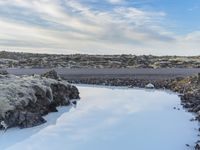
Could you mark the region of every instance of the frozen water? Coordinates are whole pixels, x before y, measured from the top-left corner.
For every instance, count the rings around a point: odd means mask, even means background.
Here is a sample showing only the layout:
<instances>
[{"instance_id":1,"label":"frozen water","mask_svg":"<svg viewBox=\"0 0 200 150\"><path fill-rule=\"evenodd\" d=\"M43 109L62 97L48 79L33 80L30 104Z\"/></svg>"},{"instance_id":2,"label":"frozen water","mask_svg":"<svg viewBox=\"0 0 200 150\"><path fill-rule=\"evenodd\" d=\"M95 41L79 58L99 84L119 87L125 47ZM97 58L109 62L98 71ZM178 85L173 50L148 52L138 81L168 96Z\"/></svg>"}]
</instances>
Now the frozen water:
<instances>
[{"instance_id":1,"label":"frozen water","mask_svg":"<svg viewBox=\"0 0 200 150\"><path fill-rule=\"evenodd\" d=\"M194 145L194 143L197 139L197 133L198 123L189 121L194 116L181 108L179 97L174 93L164 91L139 89L117 88L113 87L113 88L94 86L79 85L78 87L81 94L81 100L76 108L64 107L59 108L59 113L52 113L45 117L48 122L44 125L28 129L21 130L19 129L9 129L6 133L0 132L0 150L124 150L187 150L193 148L189 148L184 144ZM180 110L175 109L173 107L180 108Z\"/></svg>"}]
</instances>

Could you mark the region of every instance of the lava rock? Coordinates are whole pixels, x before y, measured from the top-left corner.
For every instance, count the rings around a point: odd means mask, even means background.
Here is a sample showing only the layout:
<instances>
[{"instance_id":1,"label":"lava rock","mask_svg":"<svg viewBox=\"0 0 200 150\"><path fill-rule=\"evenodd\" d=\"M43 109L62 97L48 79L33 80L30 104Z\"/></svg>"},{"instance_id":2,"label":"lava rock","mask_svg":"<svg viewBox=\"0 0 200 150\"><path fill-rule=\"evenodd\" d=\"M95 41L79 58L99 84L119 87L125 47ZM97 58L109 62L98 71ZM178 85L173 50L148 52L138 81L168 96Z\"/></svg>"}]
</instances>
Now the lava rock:
<instances>
[{"instance_id":1,"label":"lava rock","mask_svg":"<svg viewBox=\"0 0 200 150\"><path fill-rule=\"evenodd\" d=\"M47 121L42 117L50 112L57 112L56 106L61 106L70 105L70 100L79 99L79 93L78 89L74 86L65 81L61 80L58 81L59 77L54 75L53 77L51 72L50 76L47 74L46 77L36 76L29 76L17 77L13 75L11 76L6 76L0 80L0 84L1 84L0 88L1 92L0 103L0 122L4 122L5 126L9 128L14 127L27 128L39 125L44 123ZM0 129L4 128L1 124ZM47 78L49 76L51 79Z\"/></svg>"},{"instance_id":2,"label":"lava rock","mask_svg":"<svg viewBox=\"0 0 200 150\"><path fill-rule=\"evenodd\" d=\"M200 150L200 142L198 142L195 146L195 150Z\"/></svg>"},{"instance_id":3,"label":"lava rock","mask_svg":"<svg viewBox=\"0 0 200 150\"><path fill-rule=\"evenodd\" d=\"M57 80L61 80L60 76L58 74L55 70L51 70L41 75L43 77L49 78Z\"/></svg>"},{"instance_id":4,"label":"lava rock","mask_svg":"<svg viewBox=\"0 0 200 150\"><path fill-rule=\"evenodd\" d=\"M5 70L0 70L0 75L8 75L8 72Z\"/></svg>"}]
</instances>

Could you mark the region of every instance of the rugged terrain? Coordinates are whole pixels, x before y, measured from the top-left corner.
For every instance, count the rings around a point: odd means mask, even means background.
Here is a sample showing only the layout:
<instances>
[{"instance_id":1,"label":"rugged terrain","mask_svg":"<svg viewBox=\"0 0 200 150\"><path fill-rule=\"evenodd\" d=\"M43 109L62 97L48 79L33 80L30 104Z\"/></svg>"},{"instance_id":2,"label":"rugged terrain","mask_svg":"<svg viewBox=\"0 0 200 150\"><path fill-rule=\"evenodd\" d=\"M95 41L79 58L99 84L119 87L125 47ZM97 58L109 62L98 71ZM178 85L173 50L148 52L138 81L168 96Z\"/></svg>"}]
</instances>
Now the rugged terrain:
<instances>
[{"instance_id":1,"label":"rugged terrain","mask_svg":"<svg viewBox=\"0 0 200 150\"><path fill-rule=\"evenodd\" d=\"M0 129L6 129L12 127L17 127L24 128L36 126L46 122L43 117L45 115L49 113L49 112L53 112L57 111L56 107L59 106L69 105L72 99L79 99L79 93L76 87L71 85L67 82L61 80L54 70L47 73L41 75L25 76L21 76L21 77L5 73L7 71L1 71L0 74L0 123L1 121Z\"/></svg>"},{"instance_id":2,"label":"rugged terrain","mask_svg":"<svg viewBox=\"0 0 200 150\"><path fill-rule=\"evenodd\" d=\"M150 55L146 56L124 55L84 55L80 54L70 55L56 55L42 54L18 53L6 52L0 52L0 68L40 68L44 69L55 68L60 68L59 73L67 80L72 83L107 85L112 86L120 86L139 87L144 88L148 83L152 83L156 89L168 89L175 92L178 92L183 106L189 111L195 113L196 117L195 120L200 121L200 73L197 76L198 70L186 70L189 69L200 68L200 56L189 57L177 56L154 56ZM47 79L53 76L48 74L39 76L28 76L18 77L11 75L7 75L3 72L0 79L1 83L7 86L12 87L11 90L2 86L0 90L4 92L6 95L0 95L3 101L9 101L9 103L2 102L8 106L2 108L0 114L1 115L0 119L6 122L10 126L14 126L27 127L39 124L45 122L42 117L45 114L52 111L56 111L55 107L59 105L64 105L68 104L70 99L74 98L78 98L78 90L73 86L67 84L58 77L54 79ZM129 70L123 71L120 75L112 71L117 68L122 69L129 69L138 68L147 69L154 68L158 73L155 74L155 70L151 72L147 70L138 71L132 70L131 75ZM40 74L41 70L29 69L31 70L8 70L19 75L28 74L36 72ZM13 94L12 91L17 91L16 95L10 97L20 97L19 105L14 103L7 98L6 94L9 96ZM195 150L200 150L200 141L196 142ZM98 71L86 70L95 68L101 68L99 75ZM79 68L76 70L65 70L62 68ZM27 89L32 90L35 95L30 95ZM102 70L107 68L112 70L106 71L102 73ZM19 89L23 89L25 93L18 92ZM164 70L161 71L156 69L169 69L168 71ZM27 93L31 98L27 100ZM8 118L14 118L15 121L7 119ZM20 107L13 107L13 104L18 106ZM176 70L181 68L184 70ZM45 102L41 100L45 98ZM17 112L13 114L13 110ZM11 93L5 93L9 91ZM55 97L61 97L58 99ZM66 103L66 97L68 101ZM37 110L32 108L38 108Z\"/></svg>"},{"instance_id":3,"label":"rugged terrain","mask_svg":"<svg viewBox=\"0 0 200 150\"><path fill-rule=\"evenodd\" d=\"M26 53L20 53L1 51L0 54L0 68L200 68L200 56L189 57L177 56L160 56L144 55L140 56L132 55L89 55L85 54L63 55L38 54Z\"/></svg>"}]
</instances>

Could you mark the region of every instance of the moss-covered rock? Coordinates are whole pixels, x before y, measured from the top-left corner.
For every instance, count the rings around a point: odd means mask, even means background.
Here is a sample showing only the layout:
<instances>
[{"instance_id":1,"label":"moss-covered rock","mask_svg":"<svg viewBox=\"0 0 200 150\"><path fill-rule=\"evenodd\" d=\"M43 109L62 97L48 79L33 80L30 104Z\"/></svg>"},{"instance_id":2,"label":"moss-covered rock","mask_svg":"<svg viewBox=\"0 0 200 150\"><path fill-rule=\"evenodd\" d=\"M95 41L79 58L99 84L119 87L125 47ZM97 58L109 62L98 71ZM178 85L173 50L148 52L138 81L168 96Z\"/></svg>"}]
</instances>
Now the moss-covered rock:
<instances>
[{"instance_id":1,"label":"moss-covered rock","mask_svg":"<svg viewBox=\"0 0 200 150\"><path fill-rule=\"evenodd\" d=\"M15 127L17 126L23 128L35 126L44 123L45 121L42 116L46 115L50 112L56 111L56 107L70 104L70 100L75 99L79 99L79 94L78 89L74 86L65 81L54 79L37 75L35 76L24 76L20 77L12 75L1 75L0 82L0 122L4 124L9 127ZM0 128L4 128L1 124Z\"/></svg>"}]
</instances>

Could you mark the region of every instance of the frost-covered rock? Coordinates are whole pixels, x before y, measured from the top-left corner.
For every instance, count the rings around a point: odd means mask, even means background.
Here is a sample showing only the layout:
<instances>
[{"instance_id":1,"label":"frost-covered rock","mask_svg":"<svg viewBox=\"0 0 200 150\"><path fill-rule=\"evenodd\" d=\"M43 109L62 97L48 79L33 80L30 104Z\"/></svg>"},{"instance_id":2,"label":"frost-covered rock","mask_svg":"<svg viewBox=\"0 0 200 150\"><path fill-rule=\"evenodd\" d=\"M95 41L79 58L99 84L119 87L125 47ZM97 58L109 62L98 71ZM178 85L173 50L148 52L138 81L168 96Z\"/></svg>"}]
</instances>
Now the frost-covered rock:
<instances>
[{"instance_id":1,"label":"frost-covered rock","mask_svg":"<svg viewBox=\"0 0 200 150\"><path fill-rule=\"evenodd\" d=\"M74 86L69 84L68 82L49 78L43 77L38 75L32 76L26 76L20 77L12 75L1 75L0 82L0 122L4 122L8 127L15 127L17 126L23 128L39 125L45 122L42 116L47 114L51 112L57 111L56 107L70 104L70 99L79 99L79 94L78 89ZM1 124L0 128L4 128Z\"/></svg>"},{"instance_id":2,"label":"frost-covered rock","mask_svg":"<svg viewBox=\"0 0 200 150\"><path fill-rule=\"evenodd\" d=\"M53 79L60 80L60 77L55 70L51 70L41 75L43 77L49 78Z\"/></svg>"}]
</instances>

